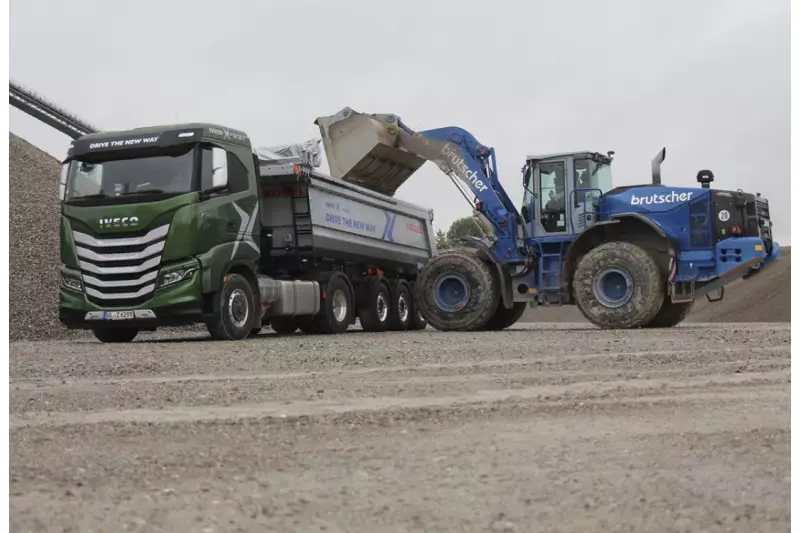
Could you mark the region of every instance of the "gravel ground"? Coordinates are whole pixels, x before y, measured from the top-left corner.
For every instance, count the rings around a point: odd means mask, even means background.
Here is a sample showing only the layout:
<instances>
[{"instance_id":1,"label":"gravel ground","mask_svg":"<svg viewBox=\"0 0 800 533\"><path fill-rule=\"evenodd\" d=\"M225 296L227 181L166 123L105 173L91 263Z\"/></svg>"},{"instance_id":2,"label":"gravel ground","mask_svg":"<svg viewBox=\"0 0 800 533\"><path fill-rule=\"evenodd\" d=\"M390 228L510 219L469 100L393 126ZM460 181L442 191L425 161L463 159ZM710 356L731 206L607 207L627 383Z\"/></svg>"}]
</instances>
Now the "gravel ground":
<instances>
[{"instance_id":1,"label":"gravel ground","mask_svg":"<svg viewBox=\"0 0 800 533\"><path fill-rule=\"evenodd\" d=\"M91 341L11 342L10 524L13 531L145 531L149 532L292 531L314 532L453 531L647 531L783 532L789 530L790 324L747 324L687 325L670 330L610 332L574 325L525 324L500 333L458 334L435 332L369 334L358 331L332 337L278 337L266 332L254 339L233 343L204 342L205 335L144 335L133 344L111 347Z\"/></svg>"}]
</instances>

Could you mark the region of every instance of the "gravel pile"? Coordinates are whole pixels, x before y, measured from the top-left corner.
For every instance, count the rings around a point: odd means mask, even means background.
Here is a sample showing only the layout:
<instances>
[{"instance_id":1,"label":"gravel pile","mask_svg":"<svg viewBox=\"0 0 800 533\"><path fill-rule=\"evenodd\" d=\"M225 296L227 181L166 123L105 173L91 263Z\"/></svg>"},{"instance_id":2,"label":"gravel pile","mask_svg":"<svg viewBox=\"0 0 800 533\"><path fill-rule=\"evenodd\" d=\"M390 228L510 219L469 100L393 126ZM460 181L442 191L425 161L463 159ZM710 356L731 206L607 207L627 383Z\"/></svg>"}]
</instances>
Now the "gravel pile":
<instances>
[{"instance_id":1,"label":"gravel pile","mask_svg":"<svg viewBox=\"0 0 800 533\"><path fill-rule=\"evenodd\" d=\"M10 132L9 144L10 198L9 236L10 240L9 280L10 318L10 340L37 340L67 338L72 335L58 322L59 241L58 160Z\"/></svg>"}]
</instances>

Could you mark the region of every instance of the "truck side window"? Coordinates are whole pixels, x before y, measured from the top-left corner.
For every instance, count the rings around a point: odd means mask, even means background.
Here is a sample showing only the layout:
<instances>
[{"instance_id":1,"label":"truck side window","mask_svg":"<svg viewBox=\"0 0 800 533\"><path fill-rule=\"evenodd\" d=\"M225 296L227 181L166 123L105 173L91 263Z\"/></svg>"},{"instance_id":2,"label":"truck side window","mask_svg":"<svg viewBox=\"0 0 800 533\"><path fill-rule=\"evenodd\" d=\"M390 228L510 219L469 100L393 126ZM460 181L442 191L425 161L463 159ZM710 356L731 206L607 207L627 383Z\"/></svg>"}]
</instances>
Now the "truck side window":
<instances>
[{"instance_id":1,"label":"truck side window","mask_svg":"<svg viewBox=\"0 0 800 533\"><path fill-rule=\"evenodd\" d=\"M566 230L565 165L561 160L556 162L546 162L540 164L540 179L539 198L542 224L546 232L560 232Z\"/></svg>"},{"instance_id":2,"label":"truck side window","mask_svg":"<svg viewBox=\"0 0 800 533\"><path fill-rule=\"evenodd\" d=\"M227 152L228 174L228 193L236 193L246 191L249 187L247 169L237 157L230 152ZM202 153L201 180L201 190L206 190L212 187L212 158L211 147L205 146Z\"/></svg>"}]
</instances>

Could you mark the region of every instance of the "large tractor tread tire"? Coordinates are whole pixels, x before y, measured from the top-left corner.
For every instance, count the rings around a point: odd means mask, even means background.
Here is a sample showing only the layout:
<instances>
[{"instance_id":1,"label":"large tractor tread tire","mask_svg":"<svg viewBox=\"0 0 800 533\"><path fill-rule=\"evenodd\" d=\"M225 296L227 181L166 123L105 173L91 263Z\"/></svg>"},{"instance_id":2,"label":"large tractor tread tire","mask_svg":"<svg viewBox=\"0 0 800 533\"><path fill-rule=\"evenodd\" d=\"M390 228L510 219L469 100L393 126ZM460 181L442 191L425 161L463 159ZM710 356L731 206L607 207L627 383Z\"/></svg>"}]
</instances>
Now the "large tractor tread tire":
<instances>
[{"instance_id":1,"label":"large tractor tread tire","mask_svg":"<svg viewBox=\"0 0 800 533\"><path fill-rule=\"evenodd\" d=\"M315 315L307 317L297 317L297 324L304 333L315 334L337 334L346 332L354 319L354 296L349 282L346 276L340 272L327 272L319 275L316 279L320 284L321 294L320 311Z\"/></svg>"},{"instance_id":2,"label":"large tractor tread tire","mask_svg":"<svg viewBox=\"0 0 800 533\"><path fill-rule=\"evenodd\" d=\"M528 305L526 302L515 302L511 309L506 308L501 302L498 306L497 311L481 329L485 331L499 331L507 328L515 324L523 315Z\"/></svg>"},{"instance_id":3,"label":"large tractor tread tire","mask_svg":"<svg viewBox=\"0 0 800 533\"><path fill-rule=\"evenodd\" d=\"M389 284L385 278L381 276L371 276L365 280L363 284L359 289L358 316L363 330L369 332L383 332L387 330L389 326L390 311L392 298Z\"/></svg>"},{"instance_id":4,"label":"large tractor tread tire","mask_svg":"<svg viewBox=\"0 0 800 533\"><path fill-rule=\"evenodd\" d=\"M445 250L427 262L419 276L414 288L414 301L417 308L428 321L431 326L440 331L477 331L484 327L496 311L500 300L500 292L491 265L479 256L477 250L468 248Z\"/></svg>"},{"instance_id":5,"label":"large tractor tread tire","mask_svg":"<svg viewBox=\"0 0 800 533\"><path fill-rule=\"evenodd\" d=\"M627 329L643 327L650 323L658 312L665 297L665 286L662 273L652 256L644 248L628 242L611 242L597 246L584 255L577 266L573 280L574 296L578 307L585 318L598 327L605 329ZM619 297L621 291L625 292Z\"/></svg>"},{"instance_id":6,"label":"large tractor tread tire","mask_svg":"<svg viewBox=\"0 0 800 533\"><path fill-rule=\"evenodd\" d=\"M214 340L243 340L249 336L254 328L254 322L261 319L256 316L256 302L252 285L245 277L239 274L227 274L221 289L218 293L214 305L214 320L207 323L207 329Z\"/></svg>"},{"instance_id":7,"label":"large tractor tread tire","mask_svg":"<svg viewBox=\"0 0 800 533\"><path fill-rule=\"evenodd\" d=\"M411 290L410 286L405 280L395 280L390 286L390 293L391 297L388 321L388 331L407 331L411 328L413 317L413 310Z\"/></svg>"},{"instance_id":8,"label":"large tractor tread tire","mask_svg":"<svg viewBox=\"0 0 800 533\"><path fill-rule=\"evenodd\" d=\"M124 343L131 342L137 335L139 330L137 328L117 327L112 328L96 328L92 330L95 336L100 342L107 343Z\"/></svg>"},{"instance_id":9,"label":"large tractor tread tire","mask_svg":"<svg viewBox=\"0 0 800 533\"><path fill-rule=\"evenodd\" d=\"M668 328L673 327L681 323L692 311L694 304L694 300L687 302L672 302L667 296L657 315L645 326L648 328Z\"/></svg>"},{"instance_id":10,"label":"large tractor tread tire","mask_svg":"<svg viewBox=\"0 0 800 533\"><path fill-rule=\"evenodd\" d=\"M273 330L279 335L289 335L294 333L298 328L297 319L292 316L276 316L271 318L270 325Z\"/></svg>"}]
</instances>

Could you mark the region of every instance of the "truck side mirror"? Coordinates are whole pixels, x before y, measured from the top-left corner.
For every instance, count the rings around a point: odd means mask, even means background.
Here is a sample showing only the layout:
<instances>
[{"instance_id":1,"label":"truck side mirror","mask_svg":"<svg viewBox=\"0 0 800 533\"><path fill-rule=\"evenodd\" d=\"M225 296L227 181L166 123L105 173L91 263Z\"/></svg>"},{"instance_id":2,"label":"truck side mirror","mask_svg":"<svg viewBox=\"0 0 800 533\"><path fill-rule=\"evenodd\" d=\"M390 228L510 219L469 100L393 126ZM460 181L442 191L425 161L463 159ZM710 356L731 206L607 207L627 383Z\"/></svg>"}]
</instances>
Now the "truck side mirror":
<instances>
[{"instance_id":1,"label":"truck side mirror","mask_svg":"<svg viewBox=\"0 0 800 533\"><path fill-rule=\"evenodd\" d=\"M212 189L224 189L228 184L227 151L218 147L212 147Z\"/></svg>"}]
</instances>

